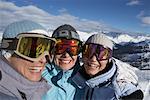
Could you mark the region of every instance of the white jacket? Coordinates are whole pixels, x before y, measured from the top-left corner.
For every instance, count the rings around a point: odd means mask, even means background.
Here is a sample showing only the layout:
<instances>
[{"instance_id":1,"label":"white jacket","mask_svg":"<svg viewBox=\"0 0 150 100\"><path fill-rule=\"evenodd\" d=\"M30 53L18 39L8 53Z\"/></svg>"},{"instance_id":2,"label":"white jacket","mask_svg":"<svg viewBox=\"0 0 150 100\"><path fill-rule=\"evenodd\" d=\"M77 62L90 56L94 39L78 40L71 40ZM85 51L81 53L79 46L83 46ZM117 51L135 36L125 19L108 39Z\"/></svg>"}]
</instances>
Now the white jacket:
<instances>
[{"instance_id":1,"label":"white jacket","mask_svg":"<svg viewBox=\"0 0 150 100\"><path fill-rule=\"evenodd\" d=\"M128 64L117 59L113 58L114 64L116 64L117 68L116 78L114 79L117 81L113 81L114 85L116 89L116 94L119 98L120 97L126 96L134 92L135 91L140 89L138 85L138 78L136 74L135 75L135 70L139 70L136 68L135 68Z\"/></svg>"}]
</instances>

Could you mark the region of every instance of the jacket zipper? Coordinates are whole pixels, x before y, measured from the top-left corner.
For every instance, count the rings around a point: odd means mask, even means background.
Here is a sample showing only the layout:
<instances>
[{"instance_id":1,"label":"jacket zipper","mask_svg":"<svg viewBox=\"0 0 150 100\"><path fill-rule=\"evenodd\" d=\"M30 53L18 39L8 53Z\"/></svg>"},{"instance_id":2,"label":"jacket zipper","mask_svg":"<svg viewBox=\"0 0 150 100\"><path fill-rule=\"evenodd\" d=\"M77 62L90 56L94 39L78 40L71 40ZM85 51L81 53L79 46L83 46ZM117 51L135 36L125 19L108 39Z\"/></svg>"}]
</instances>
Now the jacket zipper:
<instances>
[{"instance_id":1,"label":"jacket zipper","mask_svg":"<svg viewBox=\"0 0 150 100\"><path fill-rule=\"evenodd\" d=\"M26 95L25 93L20 91L20 90L17 89L20 94L20 96L21 96L23 100L27 100Z\"/></svg>"},{"instance_id":2,"label":"jacket zipper","mask_svg":"<svg viewBox=\"0 0 150 100\"><path fill-rule=\"evenodd\" d=\"M86 96L86 100L92 100L94 88L90 88L92 89L88 89Z\"/></svg>"}]
</instances>

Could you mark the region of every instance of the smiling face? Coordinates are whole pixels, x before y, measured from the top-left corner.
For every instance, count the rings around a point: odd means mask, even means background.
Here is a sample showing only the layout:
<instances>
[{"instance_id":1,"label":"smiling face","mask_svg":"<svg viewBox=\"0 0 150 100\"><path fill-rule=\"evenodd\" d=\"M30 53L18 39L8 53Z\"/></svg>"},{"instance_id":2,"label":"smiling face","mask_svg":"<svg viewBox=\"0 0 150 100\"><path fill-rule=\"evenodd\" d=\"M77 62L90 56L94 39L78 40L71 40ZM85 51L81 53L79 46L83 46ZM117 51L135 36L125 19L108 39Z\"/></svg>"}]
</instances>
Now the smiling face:
<instances>
[{"instance_id":1,"label":"smiling face","mask_svg":"<svg viewBox=\"0 0 150 100\"><path fill-rule=\"evenodd\" d=\"M80 47L79 45L80 41L78 40L73 39L69 39L59 38L58 40L57 38L57 43L55 47L54 62L57 66L60 66L58 67L65 71L70 69L73 68L73 67L75 64L76 63L79 52Z\"/></svg>"},{"instance_id":2,"label":"smiling face","mask_svg":"<svg viewBox=\"0 0 150 100\"><path fill-rule=\"evenodd\" d=\"M40 81L41 77L41 74L45 66L46 62L45 56L41 57L41 58L40 60L35 62L31 62L27 60L23 59L19 57L17 57L13 56L15 57L11 57L8 59L13 68L23 76L27 79L31 81L36 81L34 82L39 81Z\"/></svg>"},{"instance_id":3,"label":"smiling face","mask_svg":"<svg viewBox=\"0 0 150 100\"><path fill-rule=\"evenodd\" d=\"M67 53L66 52L64 53L59 55L55 55L55 59L54 60L55 64L61 68L63 70L68 70L72 68L75 64L77 60L77 54L76 56L72 56L72 57Z\"/></svg>"},{"instance_id":4,"label":"smiling face","mask_svg":"<svg viewBox=\"0 0 150 100\"><path fill-rule=\"evenodd\" d=\"M89 76L93 76L97 74L99 72L105 69L108 62L108 60L103 60L98 62L96 58L96 56L91 57L93 58L85 58L87 57L83 58L84 66L86 72Z\"/></svg>"}]
</instances>

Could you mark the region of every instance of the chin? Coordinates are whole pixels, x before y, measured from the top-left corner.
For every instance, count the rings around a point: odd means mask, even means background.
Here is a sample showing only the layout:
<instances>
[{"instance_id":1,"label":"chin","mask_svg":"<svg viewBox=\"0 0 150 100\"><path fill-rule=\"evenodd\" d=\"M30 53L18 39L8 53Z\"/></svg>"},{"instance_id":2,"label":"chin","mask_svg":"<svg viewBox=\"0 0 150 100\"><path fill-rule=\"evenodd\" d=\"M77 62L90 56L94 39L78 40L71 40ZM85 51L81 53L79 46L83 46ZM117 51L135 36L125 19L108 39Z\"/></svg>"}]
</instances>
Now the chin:
<instances>
[{"instance_id":1,"label":"chin","mask_svg":"<svg viewBox=\"0 0 150 100\"><path fill-rule=\"evenodd\" d=\"M68 70L72 68L73 67L67 66L63 66L65 67L61 67L61 69L66 70Z\"/></svg>"},{"instance_id":2,"label":"chin","mask_svg":"<svg viewBox=\"0 0 150 100\"><path fill-rule=\"evenodd\" d=\"M60 68L64 70L68 70L72 68L75 64L74 63L71 63L67 64L59 64Z\"/></svg>"},{"instance_id":3,"label":"chin","mask_svg":"<svg viewBox=\"0 0 150 100\"><path fill-rule=\"evenodd\" d=\"M31 76L29 80L35 82L37 82L41 80L41 74L38 76L32 76L32 79Z\"/></svg>"},{"instance_id":4,"label":"chin","mask_svg":"<svg viewBox=\"0 0 150 100\"><path fill-rule=\"evenodd\" d=\"M87 74L91 76L95 75L99 72L88 71Z\"/></svg>"}]
</instances>

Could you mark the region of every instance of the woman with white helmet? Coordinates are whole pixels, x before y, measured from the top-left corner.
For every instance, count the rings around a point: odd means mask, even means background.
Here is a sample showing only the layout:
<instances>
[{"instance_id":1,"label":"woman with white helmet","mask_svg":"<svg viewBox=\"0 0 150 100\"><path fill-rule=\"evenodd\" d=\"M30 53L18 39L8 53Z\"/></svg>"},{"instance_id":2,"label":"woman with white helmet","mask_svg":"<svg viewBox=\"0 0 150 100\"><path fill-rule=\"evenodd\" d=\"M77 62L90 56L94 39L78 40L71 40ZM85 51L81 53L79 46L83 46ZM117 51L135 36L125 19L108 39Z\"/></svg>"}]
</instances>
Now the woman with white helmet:
<instances>
[{"instance_id":1,"label":"woman with white helmet","mask_svg":"<svg viewBox=\"0 0 150 100\"><path fill-rule=\"evenodd\" d=\"M49 52L53 46L54 42L56 41L50 38L49 38L45 28L39 24L29 20L22 20L24 21L19 21L12 23L6 27L6 28L3 34L1 46L0 67L0 72L1 76L0 81L0 100L41 100L42 95L47 92L50 88L50 85L47 85L46 81L41 78L41 74L44 68L46 63L46 59L45 56L49 55Z\"/></svg>"}]
</instances>

